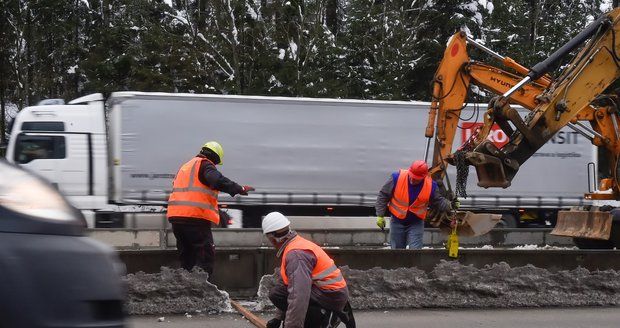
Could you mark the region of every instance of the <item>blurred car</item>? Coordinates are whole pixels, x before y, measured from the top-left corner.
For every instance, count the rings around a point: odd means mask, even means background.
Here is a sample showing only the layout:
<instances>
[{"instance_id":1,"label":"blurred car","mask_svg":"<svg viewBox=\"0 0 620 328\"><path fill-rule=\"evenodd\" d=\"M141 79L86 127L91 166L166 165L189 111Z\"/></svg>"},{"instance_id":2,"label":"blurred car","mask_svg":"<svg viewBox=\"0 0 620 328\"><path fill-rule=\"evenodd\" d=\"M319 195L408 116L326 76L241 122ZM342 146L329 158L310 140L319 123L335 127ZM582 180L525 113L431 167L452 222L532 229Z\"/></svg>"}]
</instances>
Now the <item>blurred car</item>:
<instances>
[{"instance_id":1,"label":"blurred car","mask_svg":"<svg viewBox=\"0 0 620 328\"><path fill-rule=\"evenodd\" d=\"M79 327L125 327L125 317L123 306L125 291L121 278L126 269L112 248L85 236L85 221L81 213L70 205L50 184L17 167L0 160L0 276L0 328Z\"/></svg>"}]
</instances>

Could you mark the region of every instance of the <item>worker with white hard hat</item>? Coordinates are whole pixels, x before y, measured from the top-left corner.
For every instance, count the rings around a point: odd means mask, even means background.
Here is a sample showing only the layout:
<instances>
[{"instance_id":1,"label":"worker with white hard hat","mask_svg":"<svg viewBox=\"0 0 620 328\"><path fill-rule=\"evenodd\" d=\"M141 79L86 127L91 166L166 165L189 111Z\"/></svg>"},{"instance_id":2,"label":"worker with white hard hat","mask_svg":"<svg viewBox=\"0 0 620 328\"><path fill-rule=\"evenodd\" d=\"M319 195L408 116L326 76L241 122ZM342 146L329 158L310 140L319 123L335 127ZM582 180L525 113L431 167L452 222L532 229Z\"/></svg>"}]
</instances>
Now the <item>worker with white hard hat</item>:
<instances>
[{"instance_id":1,"label":"worker with white hard hat","mask_svg":"<svg viewBox=\"0 0 620 328\"><path fill-rule=\"evenodd\" d=\"M215 141L209 141L203 145L197 155L181 166L174 179L172 192L168 201L167 217L172 226L182 267L190 272L196 264L208 272L210 280L213 272L215 257L215 248L211 228L212 224L216 226L220 225L220 216L217 197L220 191L225 192L233 196L238 195L246 195L255 188L248 186L242 186L225 177L217 170L216 165L223 164L223 147Z\"/></svg>"},{"instance_id":2,"label":"worker with white hard hat","mask_svg":"<svg viewBox=\"0 0 620 328\"><path fill-rule=\"evenodd\" d=\"M265 216L262 222L262 228L264 233L277 250L277 257L281 258L280 275L282 279L270 290L269 297L278 310L278 315L267 323L267 328L279 328L283 322L283 327L288 328L317 327L336 327L341 321L349 328L355 327L355 322L349 302L349 295L346 282L340 270L322 248L310 241L300 236L294 231L290 229L290 221L282 214L278 212L271 212Z\"/></svg>"}]
</instances>

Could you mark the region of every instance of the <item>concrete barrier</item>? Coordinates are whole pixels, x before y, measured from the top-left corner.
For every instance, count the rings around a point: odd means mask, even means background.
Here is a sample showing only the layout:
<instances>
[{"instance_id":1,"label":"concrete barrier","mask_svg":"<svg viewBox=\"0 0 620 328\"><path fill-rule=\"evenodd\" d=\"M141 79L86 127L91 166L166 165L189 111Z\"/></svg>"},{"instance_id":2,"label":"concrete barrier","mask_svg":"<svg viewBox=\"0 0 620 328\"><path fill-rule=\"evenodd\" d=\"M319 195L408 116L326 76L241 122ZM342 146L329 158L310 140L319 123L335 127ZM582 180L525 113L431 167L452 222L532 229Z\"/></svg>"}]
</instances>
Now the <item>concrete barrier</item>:
<instances>
[{"instance_id":1,"label":"concrete barrier","mask_svg":"<svg viewBox=\"0 0 620 328\"><path fill-rule=\"evenodd\" d=\"M460 246L465 247L475 247L488 246L504 248L526 245L568 247L574 246L571 238L553 236L549 234L552 229L541 228L531 229L496 229L485 235L473 238L460 238ZM176 241L171 230L167 229L154 230L134 229L92 229L88 232L91 237L120 249L166 249L175 247ZM323 246L352 247L387 247L389 240L389 231L383 232L377 229L304 229L297 232ZM215 244L220 247L255 247L270 246L268 241L262 234L260 229L213 229ZM437 229L426 229L424 237L424 244L428 247L442 247L447 237Z\"/></svg>"},{"instance_id":2,"label":"concrete barrier","mask_svg":"<svg viewBox=\"0 0 620 328\"><path fill-rule=\"evenodd\" d=\"M402 267L415 267L430 272L441 260L458 261L464 265L470 265L479 268L496 263L505 262L514 267L530 264L554 272L561 270L569 270L581 267L591 270L605 270L609 269L620 270L620 251L570 250L527 250L467 249L459 251L459 258L455 260L448 257L445 249L409 250L369 249L342 249L326 248L326 252L332 256L338 265L362 270L377 267L392 269ZM216 263L213 281L221 289L228 291L234 297L250 297L255 295L261 278L264 274L271 274L279 264L273 248L218 248L216 252ZM179 264L175 250L147 250L139 251L131 250L119 251L120 257L126 265L128 273L140 271L151 273L159 272L162 266L178 268Z\"/></svg>"}]
</instances>

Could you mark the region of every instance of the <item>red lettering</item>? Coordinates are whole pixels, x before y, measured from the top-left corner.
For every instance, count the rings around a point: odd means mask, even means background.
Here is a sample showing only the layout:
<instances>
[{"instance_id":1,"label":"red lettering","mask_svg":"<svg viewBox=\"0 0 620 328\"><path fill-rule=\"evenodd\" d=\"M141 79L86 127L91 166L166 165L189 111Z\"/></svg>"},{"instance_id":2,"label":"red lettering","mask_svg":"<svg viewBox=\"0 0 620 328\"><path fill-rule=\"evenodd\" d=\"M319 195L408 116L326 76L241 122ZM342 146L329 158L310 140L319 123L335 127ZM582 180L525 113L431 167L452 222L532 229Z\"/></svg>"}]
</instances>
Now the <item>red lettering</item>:
<instances>
[{"instance_id":1,"label":"red lettering","mask_svg":"<svg viewBox=\"0 0 620 328\"><path fill-rule=\"evenodd\" d=\"M509 137L505 133L496 123L492 127L491 131L487 137L487 139L493 142L496 147L500 148L509 142ZM461 137L461 142L463 143L469 139L477 128L483 126L483 123L473 122L466 122L462 124Z\"/></svg>"}]
</instances>

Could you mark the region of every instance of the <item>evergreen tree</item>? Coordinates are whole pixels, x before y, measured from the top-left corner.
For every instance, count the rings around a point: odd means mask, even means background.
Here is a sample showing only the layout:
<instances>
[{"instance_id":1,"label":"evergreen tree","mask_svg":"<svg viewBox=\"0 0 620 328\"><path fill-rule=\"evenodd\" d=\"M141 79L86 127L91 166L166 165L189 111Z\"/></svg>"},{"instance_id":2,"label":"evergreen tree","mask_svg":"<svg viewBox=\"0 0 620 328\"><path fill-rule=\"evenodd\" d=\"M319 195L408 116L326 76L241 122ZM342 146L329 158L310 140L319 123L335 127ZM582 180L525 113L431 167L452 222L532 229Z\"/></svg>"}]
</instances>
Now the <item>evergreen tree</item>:
<instances>
[{"instance_id":1,"label":"evergreen tree","mask_svg":"<svg viewBox=\"0 0 620 328\"><path fill-rule=\"evenodd\" d=\"M0 40L4 46L0 50L0 103L12 102L22 107L50 97L67 99L89 93L122 90L273 95L372 99L405 99L430 100L429 86L448 39L455 32L461 29L496 51L530 67L545 58L598 16L605 0L515 0L511 2L484 0L173 0L172 7L162 0L4 0L0 20ZM470 48L472 58L499 65L483 53ZM6 123L1 121L0 130L6 130Z\"/></svg>"}]
</instances>

